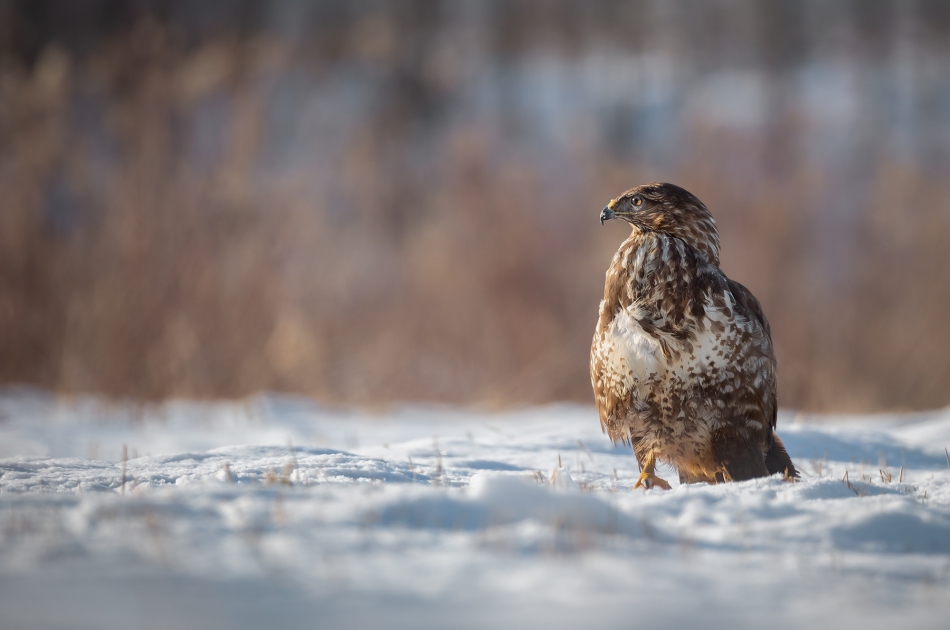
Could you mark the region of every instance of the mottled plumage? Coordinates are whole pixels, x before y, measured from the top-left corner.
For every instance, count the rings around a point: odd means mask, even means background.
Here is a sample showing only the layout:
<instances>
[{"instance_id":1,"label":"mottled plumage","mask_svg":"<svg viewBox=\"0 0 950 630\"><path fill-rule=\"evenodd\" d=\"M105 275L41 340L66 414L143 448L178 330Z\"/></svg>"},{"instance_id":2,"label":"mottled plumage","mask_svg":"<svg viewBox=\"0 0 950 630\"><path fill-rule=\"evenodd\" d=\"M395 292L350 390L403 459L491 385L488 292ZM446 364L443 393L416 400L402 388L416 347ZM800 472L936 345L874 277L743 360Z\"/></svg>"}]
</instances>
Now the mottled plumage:
<instances>
[{"instance_id":1,"label":"mottled plumage","mask_svg":"<svg viewBox=\"0 0 950 630\"><path fill-rule=\"evenodd\" d=\"M676 467L683 482L742 480L778 472L793 476L798 475L774 429L776 421L776 362L767 320L757 299L744 286L727 278L719 267L719 241L715 223L708 209L694 195L672 184L656 183L639 186L611 201L601 214L601 220L619 218L631 223L632 233L616 253L607 272L605 290L591 352L591 378L602 426L612 440L632 445L643 472L641 480L647 484L667 485L652 474L655 461L664 461Z\"/></svg>"}]
</instances>

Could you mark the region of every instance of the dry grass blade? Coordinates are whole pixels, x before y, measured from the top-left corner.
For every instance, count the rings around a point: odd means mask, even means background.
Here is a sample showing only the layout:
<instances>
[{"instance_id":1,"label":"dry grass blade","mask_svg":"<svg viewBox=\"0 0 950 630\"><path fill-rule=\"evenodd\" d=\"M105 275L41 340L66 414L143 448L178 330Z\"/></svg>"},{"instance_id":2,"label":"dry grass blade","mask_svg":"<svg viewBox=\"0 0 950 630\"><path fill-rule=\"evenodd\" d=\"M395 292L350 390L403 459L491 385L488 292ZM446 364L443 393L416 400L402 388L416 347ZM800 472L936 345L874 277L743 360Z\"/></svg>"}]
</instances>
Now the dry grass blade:
<instances>
[{"instance_id":1,"label":"dry grass blade","mask_svg":"<svg viewBox=\"0 0 950 630\"><path fill-rule=\"evenodd\" d=\"M291 462L287 465L292 467L290 472L296 472L296 478L298 484L301 480L298 462L293 444L292 445L292 440L288 439L288 448L290 452L291 458ZM290 476L291 475L287 474L288 481L290 480Z\"/></svg>"},{"instance_id":2,"label":"dry grass blade","mask_svg":"<svg viewBox=\"0 0 950 630\"><path fill-rule=\"evenodd\" d=\"M447 475L443 465L441 453L436 436L433 439L433 445L437 461L434 482L436 486L441 485L447 488L448 484Z\"/></svg>"},{"instance_id":3,"label":"dry grass blade","mask_svg":"<svg viewBox=\"0 0 950 630\"><path fill-rule=\"evenodd\" d=\"M583 443L581 440L577 440L577 443L580 448L586 453L591 463L595 462L594 461L592 454L587 447Z\"/></svg>"},{"instance_id":4,"label":"dry grass blade","mask_svg":"<svg viewBox=\"0 0 950 630\"><path fill-rule=\"evenodd\" d=\"M125 488L127 477L126 475L127 471L127 464L128 456L127 445L123 444L122 449L122 471L120 491L123 495L125 492Z\"/></svg>"},{"instance_id":5,"label":"dry grass blade","mask_svg":"<svg viewBox=\"0 0 950 630\"><path fill-rule=\"evenodd\" d=\"M291 479L294 469L293 462L287 462L284 466L281 474L278 479L282 485L291 486L293 485L293 481Z\"/></svg>"}]
</instances>

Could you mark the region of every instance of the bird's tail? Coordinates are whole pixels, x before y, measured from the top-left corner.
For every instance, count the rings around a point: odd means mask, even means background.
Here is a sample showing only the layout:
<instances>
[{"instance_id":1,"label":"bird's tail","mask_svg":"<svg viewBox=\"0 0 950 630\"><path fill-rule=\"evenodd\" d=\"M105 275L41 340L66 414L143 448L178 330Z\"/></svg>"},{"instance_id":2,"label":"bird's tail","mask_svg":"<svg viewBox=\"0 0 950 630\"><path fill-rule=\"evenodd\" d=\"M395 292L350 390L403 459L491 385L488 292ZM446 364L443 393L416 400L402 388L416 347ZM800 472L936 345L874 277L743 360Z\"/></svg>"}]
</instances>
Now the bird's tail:
<instances>
[{"instance_id":1,"label":"bird's tail","mask_svg":"<svg viewBox=\"0 0 950 630\"><path fill-rule=\"evenodd\" d=\"M769 474L781 473L787 478L799 478L799 474L792 461L782 441L777 434L772 433L772 444L765 457L765 463Z\"/></svg>"}]
</instances>

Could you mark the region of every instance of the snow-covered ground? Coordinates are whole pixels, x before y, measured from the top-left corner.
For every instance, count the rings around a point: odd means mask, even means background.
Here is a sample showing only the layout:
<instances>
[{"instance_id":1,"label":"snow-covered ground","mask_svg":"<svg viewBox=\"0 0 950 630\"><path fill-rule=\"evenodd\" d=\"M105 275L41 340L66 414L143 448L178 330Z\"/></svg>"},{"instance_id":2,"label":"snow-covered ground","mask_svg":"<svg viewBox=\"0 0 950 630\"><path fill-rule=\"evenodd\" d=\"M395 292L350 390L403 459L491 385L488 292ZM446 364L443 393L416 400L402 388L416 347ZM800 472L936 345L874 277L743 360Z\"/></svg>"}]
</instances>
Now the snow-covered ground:
<instances>
[{"instance_id":1,"label":"snow-covered ground","mask_svg":"<svg viewBox=\"0 0 950 630\"><path fill-rule=\"evenodd\" d=\"M32 390L0 390L0 628L139 628L388 627L661 628L950 627L950 475L943 447L950 445L950 411L904 417L836 418L779 416L780 432L803 474L800 484L770 478L735 484L680 486L671 470L660 471L673 485L673 490L631 491L638 469L629 449L616 448L601 434L593 407L555 406L500 413L422 407L375 414L328 410L306 400L274 396L227 403L174 403L146 408L87 398L57 399Z\"/></svg>"}]
</instances>

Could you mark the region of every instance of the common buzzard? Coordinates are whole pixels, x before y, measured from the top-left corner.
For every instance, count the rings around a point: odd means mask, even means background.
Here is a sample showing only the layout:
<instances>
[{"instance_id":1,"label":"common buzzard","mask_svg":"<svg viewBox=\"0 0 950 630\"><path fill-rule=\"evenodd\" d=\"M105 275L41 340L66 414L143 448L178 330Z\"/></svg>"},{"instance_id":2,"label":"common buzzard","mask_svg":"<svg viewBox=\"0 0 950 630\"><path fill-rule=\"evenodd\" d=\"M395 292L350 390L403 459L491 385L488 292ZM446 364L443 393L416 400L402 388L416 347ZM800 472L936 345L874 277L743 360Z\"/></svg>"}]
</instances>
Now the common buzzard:
<instances>
[{"instance_id":1,"label":"common buzzard","mask_svg":"<svg viewBox=\"0 0 950 630\"><path fill-rule=\"evenodd\" d=\"M669 183L652 183L633 188L610 202L600 215L601 222L617 218L632 225L632 233L616 252L606 274L605 289L591 351L591 379L602 426L612 441L632 445L642 472L635 487L670 486L655 474L655 465L661 460L677 468L681 483L737 481L779 473L796 478L798 474L781 440L776 433L776 363L768 322L758 301L746 287L728 278L719 267L719 239L714 221L706 206L688 191Z\"/></svg>"}]
</instances>

